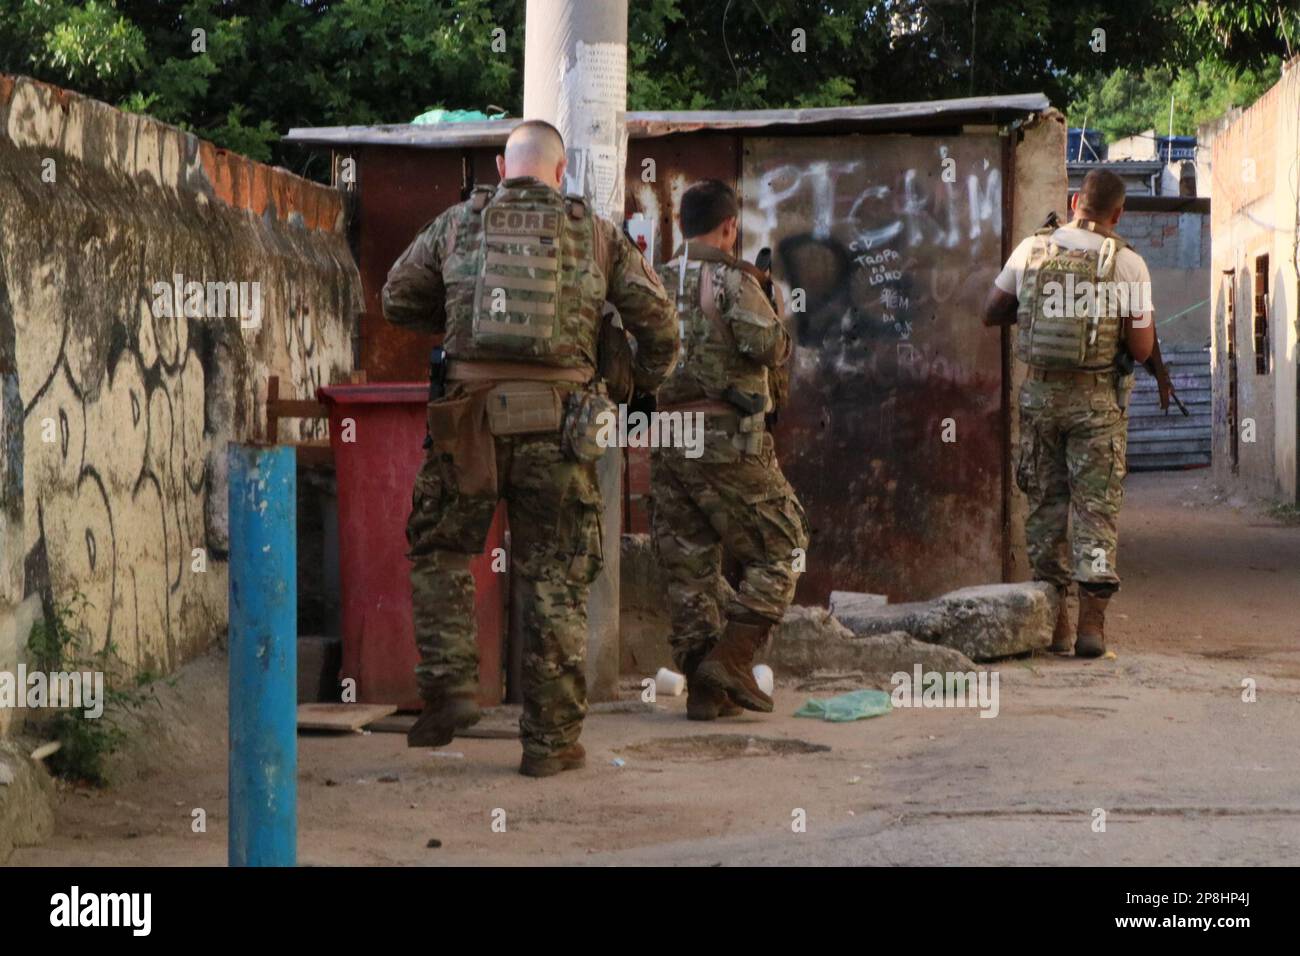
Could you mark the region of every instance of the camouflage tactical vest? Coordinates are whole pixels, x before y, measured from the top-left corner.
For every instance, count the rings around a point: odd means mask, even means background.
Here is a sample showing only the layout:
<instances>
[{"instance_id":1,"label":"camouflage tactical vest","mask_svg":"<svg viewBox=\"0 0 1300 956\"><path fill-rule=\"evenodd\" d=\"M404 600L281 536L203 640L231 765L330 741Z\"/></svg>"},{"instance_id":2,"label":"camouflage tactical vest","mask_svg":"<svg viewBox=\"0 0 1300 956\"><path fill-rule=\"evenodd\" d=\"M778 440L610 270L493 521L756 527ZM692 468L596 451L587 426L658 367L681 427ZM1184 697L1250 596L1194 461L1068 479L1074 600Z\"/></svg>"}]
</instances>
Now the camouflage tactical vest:
<instances>
[{"instance_id":1,"label":"camouflage tactical vest","mask_svg":"<svg viewBox=\"0 0 1300 956\"><path fill-rule=\"evenodd\" d=\"M665 263L657 270L665 286L675 296L681 339L681 353L677 365L658 393L660 404L671 405L703 399L725 401L722 394L731 386L746 394L763 396L768 412L773 408L768 369L744 356L737 349L725 320L727 270L735 268L722 262L687 259L684 272L680 256Z\"/></svg>"},{"instance_id":2,"label":"camouflage tactical vest","mask_svg":"<svg viewBox=\"0 0 1300 956\"><path fill-rule=\"evenodd\" d=\"M507 180L494 190L479 188L468 203L451 236L447 274L464 278L448 280L446 349L449 355L461 359L527 361L563 367L594 367L601 309L606 293L604 272L594 258L596 239L594 221L581 198L565 197L534 179Z\"/></svg>"},{"instance_id":3,"label":"camouflage tactical vest","mask_svg":"<svg viewBox=\"0 0 1300 956\"><path fill-rule=\"evenodd\" d=\"M1116 300L1120 291L1113 282L1115 264L1126 243L1117 236L1105 236L1100 250L1065 249L1051 238L1056 229L1048 228L1036 232L1025 269L1018 311L1017 357L1032 367L1046 369L1103 370L1111 367L1119 350L1123 311Z\"/></svg>"}]
</instances>

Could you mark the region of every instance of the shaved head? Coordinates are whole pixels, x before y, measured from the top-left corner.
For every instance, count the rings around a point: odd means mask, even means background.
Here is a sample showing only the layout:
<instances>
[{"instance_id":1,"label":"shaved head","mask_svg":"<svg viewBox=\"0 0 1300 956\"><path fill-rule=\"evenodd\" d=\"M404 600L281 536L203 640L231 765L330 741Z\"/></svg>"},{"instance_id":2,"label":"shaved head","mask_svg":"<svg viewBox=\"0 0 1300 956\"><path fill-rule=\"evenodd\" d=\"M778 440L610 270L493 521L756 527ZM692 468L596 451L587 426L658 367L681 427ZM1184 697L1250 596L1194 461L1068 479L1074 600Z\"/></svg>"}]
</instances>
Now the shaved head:
<instances>
[{"instance_id":1,"label":"shaved head","mask_svg":"<svg viewBox=\"0 0 1300 956\"><path fill-rule=\"evenodd\" d=\"M1096 219L1104 221L1112 217L1124 204L1126 191L1123 181L1115 174L1107 170L1096 169L1089 172L1083 179L1078 194L1077 211Z\"/></svg>"},{"instance_id":2,"label":"shaved head","mask_svg":"<svg viewBox=\"0 0 1300 956\"><path fill-rule=\"evenodd\" d=\"M549 123L539 120L528 120L519 124L508 137L503 156L498 158L498 169L503 178L532 176L557 189L562 179L565 162L565 152L562 138L558 130Z\"/></svg>"}]
</instances>

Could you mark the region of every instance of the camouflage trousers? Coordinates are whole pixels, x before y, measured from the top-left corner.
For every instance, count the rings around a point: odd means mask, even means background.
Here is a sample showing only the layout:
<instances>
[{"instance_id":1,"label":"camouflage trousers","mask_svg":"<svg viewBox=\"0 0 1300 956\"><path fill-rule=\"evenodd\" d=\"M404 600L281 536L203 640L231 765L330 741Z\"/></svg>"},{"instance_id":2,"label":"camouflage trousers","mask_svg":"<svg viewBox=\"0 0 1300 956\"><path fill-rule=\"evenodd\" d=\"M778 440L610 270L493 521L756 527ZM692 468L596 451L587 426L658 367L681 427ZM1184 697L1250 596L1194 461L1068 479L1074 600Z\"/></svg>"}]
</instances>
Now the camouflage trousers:
<instances>
[{"instance_id":1,"label":"camouflage trousers","mask_svg":"<svg viewBox=\"0 0 1300 956\"><path fill-rule=\"evenodd\" d=\"M1123 498L1123 482L1126 472L1127 415L1117 400L1113 378L1107 377L1093 387L1062 381L1025 381L1020 392L1020 433L1015 482L1028 498L1026 529L1029 560L1034 578L1063 588L1072 581L1118 587L1120 579L1117 573L1118 518Z\"/></svg>"},{"instance_id":2,"label":"camouflage trousers","mask_svg":"<svg viewBox=\"0 0 1300 956\"><path fill-rule=\"evenodd\" d=\"M652 534L656 554L668 577L672 632L670 640L674 662L684 672L719 640L728 618L754 616L778 623L793 599L798 572L808 541L808 528L803 508L777 463L770 435L765 435L763 449L757 456L733 456L731 461L686 458L681 449L656 449L652 454L651 497ZM739 587L734 590L723 575L724 555L740 565ZM716 433L708 432L705 443L715 445Z\"/></svg>"},{"instance_id":3,"label":"camouflage trousers","mask_svg":"<svg viewBox=\"0 0 1300 956\"><path fill-rule=\"evenodd\" d=\"M415 636L420 659L415 671L423 698L435 700L446 693L475 691L478 687L474 584L467 561L482 550L499 498L505 498L511 537L511 558L515 597L521 598L525 640L522 664L523 715L519 724L524 752L538 757L553 754L577 742L586 710L585 661L588 589L602 565L601 502L594 466L571 461L561 453L558 434L496 437L498 493L470 497L459 492L451 462L428 455L416 479L407 531L410 553Z\"/></svg>"}]
</instances>

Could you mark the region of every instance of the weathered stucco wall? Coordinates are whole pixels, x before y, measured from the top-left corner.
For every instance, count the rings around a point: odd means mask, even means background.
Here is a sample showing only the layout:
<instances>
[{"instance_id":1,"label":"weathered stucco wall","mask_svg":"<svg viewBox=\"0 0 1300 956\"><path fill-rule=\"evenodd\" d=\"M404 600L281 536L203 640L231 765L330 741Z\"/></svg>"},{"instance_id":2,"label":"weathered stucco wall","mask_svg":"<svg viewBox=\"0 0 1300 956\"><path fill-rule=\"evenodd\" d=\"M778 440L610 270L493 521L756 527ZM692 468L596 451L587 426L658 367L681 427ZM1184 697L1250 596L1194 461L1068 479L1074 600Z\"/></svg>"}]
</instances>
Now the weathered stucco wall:
<instances>
[{"instance_id":1,"label":"weathered stucco wall","mask_svg":"<svg viewBox=\"0 0 1300 956\"><path fill-rule=\"evenodd\" d=\"M306 396L352 369L350 332L360 307L359 278L343 237L341 201L333 191L225 152L184 132L32 81L0 75L0 442L0 634L12 632L37 595L47 611L86 596L80 622L97 650L110 640L134 667L169 672L225 631L227 593L226 444L252 438L263 424L267 376L280 375L282 394ZM244 284L243 320L207 297L167 310L156 286L178 275L186 282Z\"/></svg>"},{"instance_id":2,"label":"weathered stucco wall","mask_svg":"<svg viewBox=\"0 0 1300 956\"><path fill-rule=\"evenodd\" d=\"M1212 308L1214 471L1216 481L1250 495L1296 502L1297 489L1297 270L1300 266L1300 82L1300 60L1291 61L1281 80L1252 106L1211 129L1213 158L1212 261L1209 292ZM1258 372L1253 317L1255 296L1260 288L1260 256L1268 256L1268 363L1266 371ZM1228 304L1230 297L1235 310L1235 424L1230 420L1234 386L1228 350ZM1237 459L1233 462L1234 431Z\"/></svg>"}]
</instances>

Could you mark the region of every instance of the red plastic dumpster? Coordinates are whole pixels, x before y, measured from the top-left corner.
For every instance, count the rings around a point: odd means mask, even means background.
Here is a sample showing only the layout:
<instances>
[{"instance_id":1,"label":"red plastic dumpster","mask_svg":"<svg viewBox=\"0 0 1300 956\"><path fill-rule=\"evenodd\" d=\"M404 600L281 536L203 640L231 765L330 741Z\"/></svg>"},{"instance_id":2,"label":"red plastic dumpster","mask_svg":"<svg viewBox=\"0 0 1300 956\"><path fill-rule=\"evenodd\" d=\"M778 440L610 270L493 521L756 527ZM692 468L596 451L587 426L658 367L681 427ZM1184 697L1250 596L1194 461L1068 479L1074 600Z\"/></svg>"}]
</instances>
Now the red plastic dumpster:
<instances>
[{"instance_id":1,"label":"red plastic dumpster","mask_svg":"<svg viewBox=\"0 0 1300 956\"><path fill-rule=\"evenodd\" d=\"M342 623L342 678L355 678L359 702L396 704L406 710L421 708L413 670L417 660L413 634L412 603L405 531L414 480L422 462L427 385L421 382L325 386L317 394L329 409L329 431L337 477ZM471 561L470 569L475 581L479 662L479 697L482 704L500 703L503 683L502 651L509 574L492 572L492 550L505 547L506 513L502 504L497 510L483 553Z\"/></svg>"}]
</instances>

